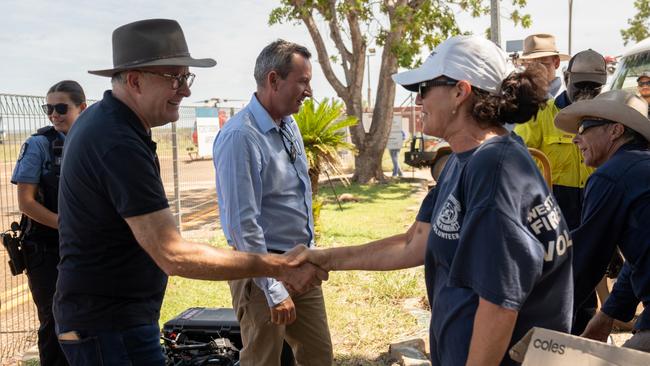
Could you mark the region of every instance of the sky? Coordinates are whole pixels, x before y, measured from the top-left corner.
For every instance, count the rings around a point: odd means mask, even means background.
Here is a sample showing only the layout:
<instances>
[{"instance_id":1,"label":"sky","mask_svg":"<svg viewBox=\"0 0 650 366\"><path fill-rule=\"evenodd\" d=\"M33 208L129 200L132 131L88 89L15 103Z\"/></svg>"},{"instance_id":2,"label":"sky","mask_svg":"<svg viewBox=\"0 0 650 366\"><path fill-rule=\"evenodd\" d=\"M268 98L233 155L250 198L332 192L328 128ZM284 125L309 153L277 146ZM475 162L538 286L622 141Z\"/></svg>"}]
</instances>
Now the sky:
<instances>
[{"instance_id":1,"label":"sky","mask_svg":"<svg viewBox=\"0 0 650 366\"><path fill-rule=\"evenodd\" d=\"M75 79L84 87L88 98L99 99L104 89L110 88L109 78L90 75L87 70L112 68L111 33L116 27L137 20L149 18L168 18L177 20L183 28L192 56L196 58L212 57L218 62L215 68L191 68L197 77L192 88L192 95L183 102L191 103L213 98L232 100L231 105L240 105L248 101L255 87L253 72L256 57L265 45L279 38L303 44L316 54L313 43L303 23L268 26L268 14L280 2L275 0L189 0L179 1L157 0L58 0L0 0L0 13L4 14L0 27L0 48L3 52L0 70L0 93L28 95L43 95L52 84L64 79ZM632 0L573 0L573 53L591 48L605 55L620 55L625 48L620 33L635 12ZM532 33L550 33L555 35L560 52L568 52L568 0L529 0L524 11L532 15L533 25L528 29L513 26L506 16L513 7L510 0L503 0L501 4L502 44L507 40L522 39ZM326 80L318 63L314 60L312 85L316 98L335 97L335 93ZM489 16L474 19L466 15L459 15L458 22L460 29L482 35L489 24ZM377 46L377 55L370 58L371 90L376 90L380 50ZM395 104L400 105L410 94L398 87ZM324 37L330 34L320 22ZM364 99L367 92L367 80L364 80ZM422 51L423 57L431 51L426 49Z\"/></svg>"}]
</instances>

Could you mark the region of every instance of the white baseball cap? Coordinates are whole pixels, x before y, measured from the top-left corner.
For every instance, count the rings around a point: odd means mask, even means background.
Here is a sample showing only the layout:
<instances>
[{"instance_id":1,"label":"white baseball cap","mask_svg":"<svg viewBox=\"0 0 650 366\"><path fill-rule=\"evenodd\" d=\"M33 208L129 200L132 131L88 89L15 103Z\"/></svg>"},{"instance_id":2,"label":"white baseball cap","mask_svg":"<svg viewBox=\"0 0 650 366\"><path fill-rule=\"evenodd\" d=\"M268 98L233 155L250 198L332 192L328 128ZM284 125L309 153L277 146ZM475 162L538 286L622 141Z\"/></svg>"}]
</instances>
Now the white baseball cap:
<instances>
[{"instance_id":1,"label":"white baseball cap","mask_svg":"<svg viewBox=\"0 0 650 366\"><path fill-rule=\"evenodd\" d=\"M408 90L417 92L419 83L443 76L456 80L465 80L475 87L495 94L499 89L502 81L515 69L507 63L507 54L494 43L482 37L476 36L455 36L446 40L437 47L419 68L392 75L393 80Z\"/></svg>"}]
</instances>

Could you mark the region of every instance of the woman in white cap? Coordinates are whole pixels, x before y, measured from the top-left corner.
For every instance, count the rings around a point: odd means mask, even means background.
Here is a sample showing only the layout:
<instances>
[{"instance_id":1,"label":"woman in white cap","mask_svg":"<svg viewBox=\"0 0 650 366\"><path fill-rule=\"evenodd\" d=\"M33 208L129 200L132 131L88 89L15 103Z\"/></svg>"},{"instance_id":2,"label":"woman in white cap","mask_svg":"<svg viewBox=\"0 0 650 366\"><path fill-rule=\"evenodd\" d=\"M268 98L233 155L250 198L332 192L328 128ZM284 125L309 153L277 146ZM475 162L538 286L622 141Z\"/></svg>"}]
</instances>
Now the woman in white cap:
<instances>
[{"instance_id":1,"label":"woman in white cap","mask_svg":"<svg viewBox=\"0 0 650 366\"><path fill-rule=\"evenodd\" d=\"M575 302L579 305L591 294L605 272L610 259L618 246L626 260L612 292L596 315L591 320L582 335L589 338L605 341L612 330L613 319L628 322L634 318L639 303L643 303L644 309L636 321L634 335L622 346L650 352L650 227L650 155L647 145L650 140L650 125L647 102L640 97L622 90L615 90L601 94L592 100L577 102L564 109L556 116L555 123L558 128L576 135L573 142L579 147L586 165L597 168L587 182L580 226L572 232L575 248L573 261L575 284Z\"/></svg>"},{"instance_id":2,"label":"woman in white cap","mask_svg":"<svg viewBox=\"0 0 650 366\"><path fill-rule=\"evenodd\" d=\"M457 36L444 41L420 68L394 75L394 80L409 90L418 92L417 103L423 106L424 133L446 139L453 152L441 174L438 184L425 198L415 222L407 232L361 246L336 248L309 252L310 259L327 269L340 270L358 269L387 270L425 265L426 282L432 313L430 328L431 362L435 365L510 365L516 363L507 354L508 348L534 326L568 332L571 321L572 303L571 242L566 224L554 199L522 141L503 127L504 123L522 123L532 117L545 102L546 94L544 76L540 66L530 66L526 71L511 73L507 66L505 53L494 44L480 37Z\"/></svg>"}]
</instances>

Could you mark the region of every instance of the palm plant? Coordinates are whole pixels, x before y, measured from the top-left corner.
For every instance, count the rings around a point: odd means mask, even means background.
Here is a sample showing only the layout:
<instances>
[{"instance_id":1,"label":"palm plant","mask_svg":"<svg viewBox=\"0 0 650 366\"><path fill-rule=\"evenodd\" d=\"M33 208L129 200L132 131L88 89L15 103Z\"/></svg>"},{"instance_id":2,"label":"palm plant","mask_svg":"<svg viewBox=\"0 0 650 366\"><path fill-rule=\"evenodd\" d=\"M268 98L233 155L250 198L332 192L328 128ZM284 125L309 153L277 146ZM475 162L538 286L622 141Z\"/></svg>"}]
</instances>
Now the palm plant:
<instances>
[{"instance_id":1,"label":"palm plant","mask_svg":"<svg viewBox=\"0 0 650 366\"><path fill-rule=\"evenodd\" d=\"M344 106L342 102L325 98L316 106L313 99L307 99L298 113L294 116L302 135L309 167L309 173L312 189L312 198L318 194L318 179L324 168L335 174L341 174L341 160L338 153L340 149L354 150L354 145L346 141L345 128L357 124L357 118L353 116L342 117L344 110Z\"/></svg>"},{"instance_id":2,"label":"palm plant","mask_svg":"<svg viewBox=\"0 0 650 366\"><path fill-rule=\"evenodd\" d=\"M342 102L326 98L316 107L314 99L307 99L298 113L293 116L301 132L309 167L308 173L310 178L312 189L312 204L316 242L320 236L320 212L323 202L317 196L319 185L319 177L325 168L335 174L341 174L342 163L337 151L344 149L355 151L354 145L346 141L346 135L344 129L357 123L357 118L352 116L342 118L344 107Z\"/></svg>"}]
</instances>

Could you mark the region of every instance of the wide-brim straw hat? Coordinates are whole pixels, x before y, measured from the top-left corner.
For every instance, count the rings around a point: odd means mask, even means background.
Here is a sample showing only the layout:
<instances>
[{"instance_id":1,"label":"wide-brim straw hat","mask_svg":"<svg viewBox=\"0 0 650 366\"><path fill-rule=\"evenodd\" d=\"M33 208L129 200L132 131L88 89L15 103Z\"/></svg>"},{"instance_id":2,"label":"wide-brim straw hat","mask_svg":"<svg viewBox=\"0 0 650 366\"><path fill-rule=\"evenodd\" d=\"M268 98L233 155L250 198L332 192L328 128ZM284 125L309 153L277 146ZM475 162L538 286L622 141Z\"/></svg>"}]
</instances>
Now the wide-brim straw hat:
<instances>
[{"instance_id":1,"label":"wide-brim straw hat","mask_svg":"<svg viewBox=\"0 0 650 366\"><path fill-rule=\"evenodd\" d=\"M87 71L90 73L101 76L111 77L115 74L122 71L144 67L157 66L213 67L217 62L211 58L195 59L191 57L183 32L179 24L175 20L161 19L147 19L123 25L114 30L112 37L113 59L113 68Z\"/></svg>"},{"instance_id":2,"label":"wide-brim straw hat","mask_svg":"<svg viewBox=\"0 0 650 366\"><path fill-rule=\"evenodd\" d=\"M601 94L590 100L586 100L578 101L562 109L555 118L555 125L560 129L570 133L577 134L579 125L582 120L589 117L604 119L620 123L644 136L650 142L650 121L648 118L648 104L644 99L634 94L621 90L613 90Z\"/></svg>"},{"instance_id":3,"label":"wide-brim straw hat","mask_svg":"<svg viewBox=\"0 0 650 366\"><path fill-rule=\"evenodd\" d=\"M524 48L520 59L533 59L551 56L559 56L561 61L566 61L570 59L570 55L561 53L557 49L554 36L550 34L535 34L525 38L524 43Z\"/></svg>"}]
</instances>

